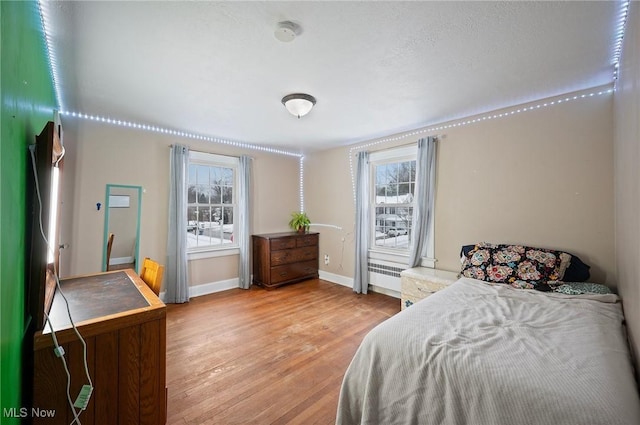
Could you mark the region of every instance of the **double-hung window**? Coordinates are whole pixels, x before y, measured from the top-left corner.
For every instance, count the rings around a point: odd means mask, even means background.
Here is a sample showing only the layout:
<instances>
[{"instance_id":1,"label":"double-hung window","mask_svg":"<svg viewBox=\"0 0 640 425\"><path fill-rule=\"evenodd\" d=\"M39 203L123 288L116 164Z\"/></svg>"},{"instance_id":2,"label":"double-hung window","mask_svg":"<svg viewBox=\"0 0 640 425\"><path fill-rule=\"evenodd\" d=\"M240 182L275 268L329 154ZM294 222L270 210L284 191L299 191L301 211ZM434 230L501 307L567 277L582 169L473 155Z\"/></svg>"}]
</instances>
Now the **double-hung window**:
<instances>
[{"instance_id":1,"label":"double-hung window","mask_svg":"<svg viewBox=\"0 0 640 425\"><path fill-rule=\"evenodd\" d=\"M419 238L426 238L426 253L421 262L422 267L435 267L434 250L434 219L430 220L429 227L423 234L415 235L412 228L415 203L417 166L417 146L407 146L370 153L370 171L372 188L370 233L373 239L369 245L369 258L402 263L409 259L412 240Z\"/></svg>"},{"instance_id":2,"label":"double-hung window","mask_svg":"<svg viewBox=\"0 0 640 425\"><path fill-rule=\"evenodd\" d=\"M417 150L415 146L411 146L371 153L370 158L372 183L372 205L373 215L371 224L373 241L370 246L374 250L385 251L408 256L412 233L412 220L413 216Z\"/></svg>"},{"instance_id":3,"label":"double-hung window","mask_svg":"<svg viewBox=\"0 0 640 425\"><path fill-rule=\"evenodd\" d=\"M189 156L189 165L187 183L187 243L189 252L218 250L237 247L234 237L236 230L235 218L237 217L237 174L239 159L234 157L190 151Z\"/></svg>"}]
</instances>

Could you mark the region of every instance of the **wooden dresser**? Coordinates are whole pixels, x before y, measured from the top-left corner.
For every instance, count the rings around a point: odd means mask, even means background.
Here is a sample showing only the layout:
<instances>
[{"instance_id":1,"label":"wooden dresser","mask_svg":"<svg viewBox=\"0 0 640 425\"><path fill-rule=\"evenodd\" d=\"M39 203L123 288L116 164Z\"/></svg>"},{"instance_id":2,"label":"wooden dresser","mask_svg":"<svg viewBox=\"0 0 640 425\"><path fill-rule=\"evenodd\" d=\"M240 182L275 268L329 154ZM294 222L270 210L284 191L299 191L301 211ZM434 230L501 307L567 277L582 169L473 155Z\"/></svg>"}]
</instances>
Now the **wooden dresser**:
<instances>
[{"instance_id":1,"label":"wooden dresser","mask_svg":"<svg viewBox=\"0 0 640 425\"><path fill-rule=\"evenodd\" d=\"M60 280L61 287L68 301L74 323L86 342L88 367L94 389L86 410L81 412L80 419L83 425L136 424L158 425L166 423L166 306L131 269ZM61 360L55 356L49 325L35 333L33 341L33 408L53 413L52 417L31 418L34 424L71 424L73 415L68 405L66 392L67 378ZM49 314L58 342L64 349L71 379L70 397L75 401L83 384L87 383L83 358L83 347L71 327L63 298L56 290Z\"/></svg>"},{"instance_id":2,"label":"wooden dresser","mask_svg":"<svg viewBox=\"0 0 640 425\"><path fill-rule=\"evenodd\" d=\"M422 267L417 267L405 270L400 273L401 277L401 308L402 310L438 291L446 287L458 279L458 273L454 272Z\"/></svg>"},{"instance_id":3,"label":"wooden dresser","mask_svg":"<svg viewBox=\"0 0 640 425\"><path fill-rule=\"evenodd\" d=\"M272 234L252 235L253 251L253 283L264 287L268 289L312 278L318 278L319 233L272 233Z\"/></svg>"}]
</instances>

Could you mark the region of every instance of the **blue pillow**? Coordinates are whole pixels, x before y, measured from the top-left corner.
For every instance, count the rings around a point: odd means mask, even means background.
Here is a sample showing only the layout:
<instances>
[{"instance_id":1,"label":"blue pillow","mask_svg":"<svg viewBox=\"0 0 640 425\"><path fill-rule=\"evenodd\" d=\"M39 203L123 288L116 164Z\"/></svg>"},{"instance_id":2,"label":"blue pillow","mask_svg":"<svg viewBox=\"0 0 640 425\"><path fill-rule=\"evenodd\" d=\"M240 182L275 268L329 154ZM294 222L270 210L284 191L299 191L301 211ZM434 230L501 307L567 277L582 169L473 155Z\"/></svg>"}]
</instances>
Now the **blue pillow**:
<instances>
[{"instance_id":1,"label":"blue pillow","mask_svg":"<svg viewBox=\"0 0 640 425\"><path fill-rule=\"evenodd\" d=\"M563 280L567 282L583 282L587 281L590 277L590 271L589 273L590 266L581 261L576 255L570 254L572 256L570 264L566 271L564 275Z\"/></svg>"}]
</instances>

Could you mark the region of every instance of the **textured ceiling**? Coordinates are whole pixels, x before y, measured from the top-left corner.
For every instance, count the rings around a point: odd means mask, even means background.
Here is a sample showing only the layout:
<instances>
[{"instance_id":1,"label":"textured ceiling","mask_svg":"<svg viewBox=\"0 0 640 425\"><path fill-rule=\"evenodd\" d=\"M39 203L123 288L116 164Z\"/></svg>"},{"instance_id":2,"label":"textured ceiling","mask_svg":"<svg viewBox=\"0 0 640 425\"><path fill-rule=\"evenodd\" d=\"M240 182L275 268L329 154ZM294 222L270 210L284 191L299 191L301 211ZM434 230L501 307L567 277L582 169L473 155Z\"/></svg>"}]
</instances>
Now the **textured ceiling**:
<instances>
[{"instance_id":1,"label":"textured ceiling","mask_svg":"<svg viewBox=\"0 0 640 425\"><path fill-rule=\"evenodd\" d=\"M229 139L307 152L374 138L520 103L610 83L613 78L613 56L618 2L279 2L50 2L50 17L63 109L183 130ZM318 101L311 113L299 120L287 113L279 99L292 92L311 93ZM282 43L273 36L276 23L287 20L301 26L301 34L291 43Z\"/></svg>"}]
</instances>

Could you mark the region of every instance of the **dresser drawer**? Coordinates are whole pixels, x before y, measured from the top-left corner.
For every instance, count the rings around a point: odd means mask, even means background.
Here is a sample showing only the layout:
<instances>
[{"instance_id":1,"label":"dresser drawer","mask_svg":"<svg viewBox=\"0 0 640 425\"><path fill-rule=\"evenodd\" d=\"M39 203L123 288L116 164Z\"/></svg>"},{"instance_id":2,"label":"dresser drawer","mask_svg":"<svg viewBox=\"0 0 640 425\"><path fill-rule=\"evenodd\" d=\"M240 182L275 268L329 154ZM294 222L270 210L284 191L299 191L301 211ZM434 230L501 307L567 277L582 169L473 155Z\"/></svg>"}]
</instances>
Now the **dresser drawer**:
<instances>
[{"instance_id":1,"label":"dresser drawer","mask_svg":"<svg viewBox=\"0 0 640 425\"><path fill-rule=\"evenodd\" d=\"M292 263L312 260L317 258L317 247L313 246L306 247L293 249L274 251L271 252L271 266L277 266Z\"/></svg>"},{"instance_id":2,"label":"dresser drawer","mask_svg":"<svg viewBox=\"0 0 640 425\"><path fill-rule=\"evenodd\" d=\"M318 245L319 235L317 234L309 234L311 235L307 235L300 237L299 236L296 240L297 247L313 246L317 246Z\"/></svg>"},{"instance_id":3,"label":"dresser drawer","mask_svg":"<svg viewBox=\"0 0 640 425\"><path fill-rule=\"evenodd\" d=\"M292 238L279 238L275 239L271 239L270 242L270 250L273 251L278 250L295 248L296 246L296 240Z\"/></svg>"},{"instance_id":4,"label":"dresser drawer","mask_svg":"<svg viewBox=\"0 0 640 425\"><path fill-rule=\"evenodd\" d=\"M274 267L271 270L270 282L273 284L307 276L313 276L317 274L318 269L317 260L291 264Z\"/></svg>"}]
</instances>

